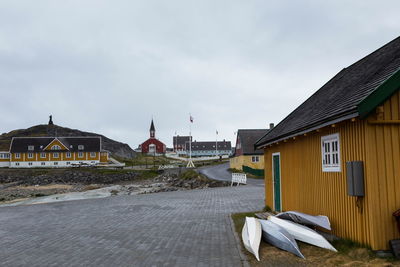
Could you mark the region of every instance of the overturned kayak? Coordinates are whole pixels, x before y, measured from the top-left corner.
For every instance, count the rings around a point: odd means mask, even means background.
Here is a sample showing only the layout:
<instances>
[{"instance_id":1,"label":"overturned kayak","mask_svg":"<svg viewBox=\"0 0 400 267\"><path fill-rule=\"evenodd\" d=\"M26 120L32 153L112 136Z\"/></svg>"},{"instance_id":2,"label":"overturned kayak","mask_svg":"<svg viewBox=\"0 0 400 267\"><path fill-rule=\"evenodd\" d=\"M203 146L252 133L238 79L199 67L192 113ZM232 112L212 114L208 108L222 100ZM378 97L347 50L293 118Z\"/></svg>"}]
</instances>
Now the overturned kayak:
<instances>
[{"instance_id":1,"label":"overturned kayak","mask_svg":"<svg viewBox=\"0 0 400 267\"><path fill-rule=\"evenodd\" d=\"M305 258L300 251L296 242L292 235L289 233L282 227L269 220L259 220L261 224L262 230L262 237L264 241L269 243L276 247L281 249L292 253L304 259Z\"/></svg>"},{"instance_id":2,"label":"overturned kayak","mask_svg":"<svg viewBox=\"0 0 400 267\"><path fill-rule=\"evenodd\" d=\"M297 240L323 248L331 250L337 252L337 250L321 235L315 231L307 227L288 220L281 219L274 216L268 216L268 220L282 227Z\"/></svg>"},{"instance_id":3,"label":"overturned kayak","mask_svg":"<svg viewBox=\"0 0 400 267\"><path fill-rule=\"evenodd\" d=\"M242 238L244 245L249 252L253 254L254 254L258 261L260 261L259 256L259 247L261 240L261 226L259 220L255 218L251 217L246 217L245 223L243 228L242 231Z\"/></svg>"},{"instance_id":4,"label":"overturned kayak","mask_svg":"<svg viewBox=\"0 0 400 267\"><path fill-rule=\"evenodd\" d=\"M276 217L283 219L290 220L296 223L308 225L316 226L329 230L331 230L330 222L328 217L327 216L319 215L315 216L295 211L286 211L288 212L283 212L276 215Z\"/></svg>"}]
</instances>

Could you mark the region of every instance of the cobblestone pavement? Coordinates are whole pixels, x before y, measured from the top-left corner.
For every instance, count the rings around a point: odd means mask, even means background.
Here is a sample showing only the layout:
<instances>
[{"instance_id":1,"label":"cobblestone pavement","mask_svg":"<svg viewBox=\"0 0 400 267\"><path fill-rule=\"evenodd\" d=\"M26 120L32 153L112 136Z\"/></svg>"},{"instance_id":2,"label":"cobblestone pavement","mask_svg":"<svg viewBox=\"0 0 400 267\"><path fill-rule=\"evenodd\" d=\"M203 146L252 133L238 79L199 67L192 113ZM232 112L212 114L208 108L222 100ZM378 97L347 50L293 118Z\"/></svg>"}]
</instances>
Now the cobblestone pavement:
<instances>
[{"instance_id":1,"label":"cobblestone pavement","mask_svg":"<svg viewBox=\"0 0 400 267\"><path fill-rule=\"evenodd\" d=\"M170 192L133 196L119 196L100 199L80 200L46 204L0 208L0 266L242 266L241 261L230 223L229 213L236 212L258 210L263 207L264 192L262 187L248 186L216 188L198 190Z\"/></svg>"}]
</instances>

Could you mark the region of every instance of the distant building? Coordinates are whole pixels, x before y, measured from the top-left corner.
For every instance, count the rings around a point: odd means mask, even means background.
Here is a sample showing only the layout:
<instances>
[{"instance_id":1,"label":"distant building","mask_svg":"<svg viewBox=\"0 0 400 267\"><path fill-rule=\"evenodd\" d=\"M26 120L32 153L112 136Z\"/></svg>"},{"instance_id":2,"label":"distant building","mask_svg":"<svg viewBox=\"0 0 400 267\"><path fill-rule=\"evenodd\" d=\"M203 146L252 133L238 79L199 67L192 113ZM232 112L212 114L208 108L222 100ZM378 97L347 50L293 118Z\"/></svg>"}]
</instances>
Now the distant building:
<instances>
[{"instance_id":1,"label":"distant building","mask_svg":"<svg viewBox=\"0 0 400 267\"><path fill-rule=\"evenodd\" d=\"M255 142L265 135L269 131L266 129L239 129L237 133L237 137L235 149L233 156L230 160L230 168L247 171L252 169L255 172L263 173L264 169L264 155L263 149L259 149L255 150L254 146Z\"/></svg>"},{"instance_id":2,"label":"distant building","mask_svg":"<svg viewBox=\"0 0 400 267\"><path fill-rule=\"evenodd\" d=\"M192 140L192 137L190 136L182 136L176 135L178 136L173 136L173 140L174 152L176 152L179 154L186 154L186 143L190 143L188 142Z\"/></svg>"},{"instance_id":3,"label":"distant building","mask_svg":"<svg viewBox=\"0 0 400 267\"><path fill-rule=\"evenodd\" d=\"M201 141L199 142L195 141L191 143L191 152L192 156L196 157L197 156L215 156L230 155L231 153L231 142L229 141L224 141L226 140L217 142L217 149L216 146L216 142L214 141ZM186 142L186 154L189 155L189 142Z\"/></svg>"},{"instance_id":4,"label":"distant building","mask_svg":"<svg viewBox=\"0 0 400 267\"><path fill-rule=\"evenodd\" d=\"M153 120L152 119L149 133L150 131L150 138L148 139L140 145L141 151L142 153L149 154L164 154L166 151L166 145L157 139L155 137L155 129Z\"/></svg>"},{"instance_id":5,"label":"distant building","mask_svg":"<svg viewBox=\"0 0 400 267\"><path fill-rule=\"evenodd\" d=\"M22 168L43 167L70 167L79 164L85 164L94 165L108 162L108 152L101 150L101 137L14 137L11 142L10 148L10 152L0 152L0 167Z\"/></svg>"}]
</instances>

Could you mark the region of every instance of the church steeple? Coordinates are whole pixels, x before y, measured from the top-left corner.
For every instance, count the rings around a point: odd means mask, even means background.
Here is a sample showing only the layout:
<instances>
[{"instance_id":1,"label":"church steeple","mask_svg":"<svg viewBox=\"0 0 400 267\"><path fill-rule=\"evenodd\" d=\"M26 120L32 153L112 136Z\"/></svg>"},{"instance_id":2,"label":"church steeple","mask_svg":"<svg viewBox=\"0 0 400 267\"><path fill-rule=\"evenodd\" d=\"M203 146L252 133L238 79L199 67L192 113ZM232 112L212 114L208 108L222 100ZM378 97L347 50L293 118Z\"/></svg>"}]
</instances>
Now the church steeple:
<instances>
[{"instance_id":1,"label":"church steeple","mask_svg":"<svg viewBox=\"0 0 400 267\"><path fill-rule=\"evenodd\" d=\"M152 118L150 129L150 138L155 138L155 129L153 121L153 120Z\"/></svg>"}]
</instances>

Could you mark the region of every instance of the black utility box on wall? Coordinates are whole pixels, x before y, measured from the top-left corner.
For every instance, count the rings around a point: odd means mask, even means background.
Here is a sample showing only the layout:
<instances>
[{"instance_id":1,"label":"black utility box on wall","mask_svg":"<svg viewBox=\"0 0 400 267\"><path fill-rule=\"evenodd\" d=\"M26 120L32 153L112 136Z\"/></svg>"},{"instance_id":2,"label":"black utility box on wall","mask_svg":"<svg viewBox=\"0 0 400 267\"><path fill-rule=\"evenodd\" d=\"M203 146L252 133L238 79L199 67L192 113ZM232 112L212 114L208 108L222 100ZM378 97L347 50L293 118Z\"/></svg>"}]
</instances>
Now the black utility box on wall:
<instances>
[{"instance_id":1,"label":"black utility box on wall","mask_svg":"<svg viewBox=\"0 0 400 267\"><path fill-rule=\"evenodd\" d=\"M365 195L364 190L364 179L363 162L361 161L348 161L350 162L346 162L347 184L347 189L348 195L353 196L362 197Z\"/></svg>"}]
</instances>

